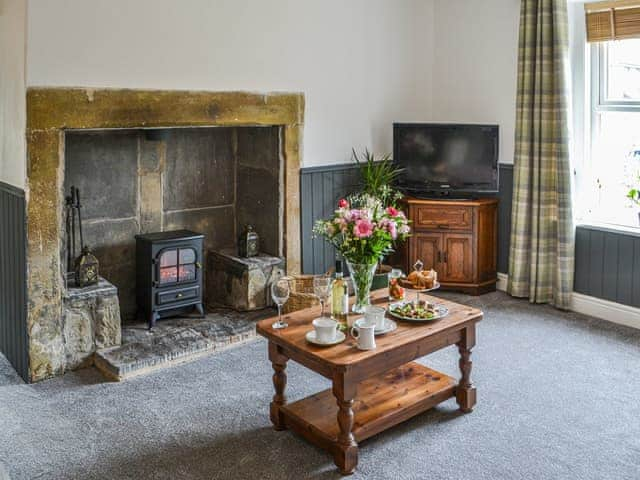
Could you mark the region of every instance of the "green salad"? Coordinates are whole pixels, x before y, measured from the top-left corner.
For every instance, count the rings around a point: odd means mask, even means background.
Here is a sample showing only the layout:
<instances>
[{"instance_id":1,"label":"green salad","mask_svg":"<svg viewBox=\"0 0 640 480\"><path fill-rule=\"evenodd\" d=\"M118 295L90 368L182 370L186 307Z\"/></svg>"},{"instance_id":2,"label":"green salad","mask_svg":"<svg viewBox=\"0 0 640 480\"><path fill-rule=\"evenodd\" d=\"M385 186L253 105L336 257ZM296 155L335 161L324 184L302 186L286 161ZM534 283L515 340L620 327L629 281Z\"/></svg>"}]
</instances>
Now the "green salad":
<instances>
[{"instance_id":1,"label":"green salad","mask_svg":"<svg viewBox=\"0 0 640 480\"><path fill-rule=\"evenodd\" d=\"M391 308L391 312L399 316L408 318L425 319L431 319L436 316L436 312L430 306L422 305L416 305L410 302L399 305L396 305Z\"/></svg>"}]
</instances>

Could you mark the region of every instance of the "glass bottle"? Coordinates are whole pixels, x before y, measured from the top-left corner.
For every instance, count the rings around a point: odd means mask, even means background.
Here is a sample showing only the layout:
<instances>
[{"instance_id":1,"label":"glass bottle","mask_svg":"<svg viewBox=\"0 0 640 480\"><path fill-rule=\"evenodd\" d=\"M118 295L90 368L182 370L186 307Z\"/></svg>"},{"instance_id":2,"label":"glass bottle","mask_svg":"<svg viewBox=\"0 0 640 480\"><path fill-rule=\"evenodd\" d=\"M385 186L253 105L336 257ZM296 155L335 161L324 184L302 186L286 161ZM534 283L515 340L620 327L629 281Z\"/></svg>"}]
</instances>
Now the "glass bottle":
<instances>
[{"instance_id":1,"label":"glass bottle","mask_svg":"<svg viewBox=\"0 0 640 480\"><path fill-rule=\"evenodd\" d=\"M342 261L338 260L336 261L335 278L332 284L331 291L331 317L342 325L346 327L349 305L348 286L343 277Z\"/></svg>"}]
</instances>

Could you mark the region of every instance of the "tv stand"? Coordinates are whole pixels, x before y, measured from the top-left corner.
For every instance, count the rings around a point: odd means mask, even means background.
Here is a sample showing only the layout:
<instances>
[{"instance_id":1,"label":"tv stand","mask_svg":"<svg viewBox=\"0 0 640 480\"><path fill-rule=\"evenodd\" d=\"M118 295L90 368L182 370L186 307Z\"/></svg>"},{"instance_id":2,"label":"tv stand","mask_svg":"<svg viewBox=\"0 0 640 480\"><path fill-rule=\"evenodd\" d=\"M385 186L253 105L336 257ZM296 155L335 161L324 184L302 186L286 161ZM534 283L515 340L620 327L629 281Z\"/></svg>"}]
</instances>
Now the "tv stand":
<instances>
[{"instance_id":1,"label":"tv stand","mask_svg":"<svg viewBox=\"0 0 640 480\"><path fill-rule=\"evenodd\" d=\"M403 202L412 226L412 234L405 246L397 253L396 263L408 273L413 270L413 265L419 258L424 264L425 269L432 268L438 272L438 278L443 289L454 290L476 295L496 290L497 277L497 219L498 199L494 198L474 199L422 199L408 196Z\"/></svg>"}]
</instances>

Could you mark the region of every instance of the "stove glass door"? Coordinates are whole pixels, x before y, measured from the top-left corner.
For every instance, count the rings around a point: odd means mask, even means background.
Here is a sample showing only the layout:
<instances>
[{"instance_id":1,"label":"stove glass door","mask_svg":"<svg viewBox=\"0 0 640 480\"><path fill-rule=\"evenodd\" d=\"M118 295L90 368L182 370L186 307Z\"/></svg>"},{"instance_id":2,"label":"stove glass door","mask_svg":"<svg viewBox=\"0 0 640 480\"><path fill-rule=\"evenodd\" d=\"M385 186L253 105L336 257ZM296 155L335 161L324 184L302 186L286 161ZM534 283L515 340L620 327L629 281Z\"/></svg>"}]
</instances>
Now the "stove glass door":
<instances>
[{"instance_id":1,"label":"stove glass door","mask_svg":"<svg viewBox=\"0 0 640 480\"><path fill-rule=\"evenodd\" d=\"M179 282L190 282L196 280L196 267L197 255L195 249L191 248L181 248L179 251Z\"/></svg>"},{"instance_id":2,"label":"stove glass door","mask_svg":"<svg viewBox=\"0 0 640 480\"><path fill-rule=\"evenodd\" d=\"M163 250L160 254L159 263L159 285L163 285L175 283L191 282L197 280L197 254L195 249L190 247Z\"/></svg>"}]
</instances>

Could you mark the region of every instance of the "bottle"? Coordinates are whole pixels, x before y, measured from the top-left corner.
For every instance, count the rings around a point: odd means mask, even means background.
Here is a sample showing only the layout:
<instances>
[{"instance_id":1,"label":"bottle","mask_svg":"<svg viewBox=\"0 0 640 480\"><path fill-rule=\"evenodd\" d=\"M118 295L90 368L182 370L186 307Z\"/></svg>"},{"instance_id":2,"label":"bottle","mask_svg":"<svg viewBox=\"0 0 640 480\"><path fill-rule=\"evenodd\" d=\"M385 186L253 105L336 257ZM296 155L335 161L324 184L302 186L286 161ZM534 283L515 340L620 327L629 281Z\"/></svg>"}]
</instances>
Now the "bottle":
<instances>
[{"instance_id":1,"label":"bottle","mask_svg":"<svg viewBox=\"0 0 640 480\"><path fill-rule=\"evenodd\" d=\"M336 321L345 327L347 326L348 306L348 287L347 282L343 279L342 263L340 260L336 260L335 277L331 287L331 317Z\"/></svg>"}]
</instances>

